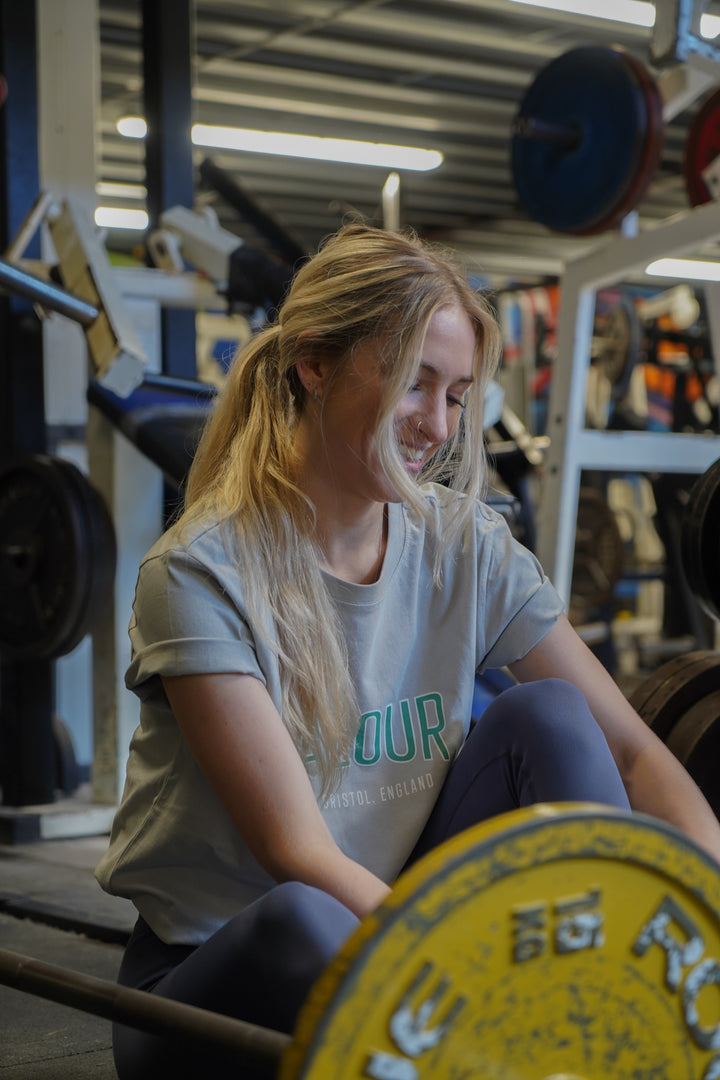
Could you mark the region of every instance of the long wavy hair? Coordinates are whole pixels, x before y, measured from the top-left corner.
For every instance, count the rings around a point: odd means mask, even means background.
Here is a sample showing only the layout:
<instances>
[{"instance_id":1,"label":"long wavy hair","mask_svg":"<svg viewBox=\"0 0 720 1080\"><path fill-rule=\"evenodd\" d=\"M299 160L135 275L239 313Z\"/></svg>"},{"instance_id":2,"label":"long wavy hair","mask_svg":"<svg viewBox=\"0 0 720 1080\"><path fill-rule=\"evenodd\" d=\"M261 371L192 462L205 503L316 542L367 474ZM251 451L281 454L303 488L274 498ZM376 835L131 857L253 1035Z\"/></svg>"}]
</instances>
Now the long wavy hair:
<instances>
[{"instance_id":1,"label":"long wavy hair","mask_svg":"<svg viewBox=\"0 0 720 1080\"><path fill-rule=\"evenodd\" d=\"M440 538L435 572L438 583L443 552L460 541L472 515L474 501L484 494L487 475L483 437L483 405L486 386L500 355L500 333L487 301L470 286L462 268L447 252L423 242L411 232L396 233L356 224L342 227L298 271L273 325L259 333L236 357L200 443L188 479L180 526L210 516L228 523L230 553L241 575L254 630L277 652L281 672L283 720L307 762L314 762L324 795L330 793L340 774L342 757L350 750L359 717L337 613L324 585L314 531L314 508L296 482L293 447L296 428L307 398L295 368L300 360L320 351L341 370L361 342L376 342L384 384L377 429L378 458L393 486L418 522L430 517L426 494L404 468L393 421L394 411L417 377L427 328L434 313L446 306L460 306L471 320L476 336L474 379L467 393L463 419L455 435L428 463L422 479L440 478L459 493L450 526Z\"/></svg>"}]
</instances>

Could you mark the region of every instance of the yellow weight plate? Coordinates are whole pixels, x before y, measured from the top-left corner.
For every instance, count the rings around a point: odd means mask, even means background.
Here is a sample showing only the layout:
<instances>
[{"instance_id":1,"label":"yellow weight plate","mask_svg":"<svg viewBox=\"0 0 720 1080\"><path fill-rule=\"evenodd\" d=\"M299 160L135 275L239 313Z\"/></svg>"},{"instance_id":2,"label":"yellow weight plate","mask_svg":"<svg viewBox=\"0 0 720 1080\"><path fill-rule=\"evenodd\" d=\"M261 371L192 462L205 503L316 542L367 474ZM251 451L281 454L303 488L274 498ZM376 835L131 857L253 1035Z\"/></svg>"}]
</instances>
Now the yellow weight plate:
<instances>
[{"instance_id":1,"label":"yellow weight plate","mask_svg":"<svg viewBox=\"0 0 720 1080\"><path fill-rule=\"evenodd\" d=\"M362 924L312 990L280 1070L280 1080L441 1080L718 1080L720 1072L720 869L679 832L649 818L588 804L562 804L516 811L466 831L423 859L399 880L388 900Z\"/></svg>"}]
</instances>

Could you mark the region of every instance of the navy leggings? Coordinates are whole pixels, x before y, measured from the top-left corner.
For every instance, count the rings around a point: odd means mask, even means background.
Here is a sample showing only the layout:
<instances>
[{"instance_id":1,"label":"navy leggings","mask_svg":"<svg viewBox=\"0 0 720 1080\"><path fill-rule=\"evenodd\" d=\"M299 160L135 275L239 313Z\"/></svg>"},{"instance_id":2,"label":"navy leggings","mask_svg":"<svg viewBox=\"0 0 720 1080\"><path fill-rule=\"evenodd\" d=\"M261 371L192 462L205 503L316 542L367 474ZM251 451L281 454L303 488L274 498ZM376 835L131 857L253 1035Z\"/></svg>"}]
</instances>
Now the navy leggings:
<instances>
[{"instance_id":1,"label":"navy leggings","mask_svg":"<svg viewBox=\"0 0 720 1080\"><path fill-rule=\"evenodd\" d=\"M297 882L279 885L236 916L199 947L164 944L140 918L126 948L119 975L120 983L290 1033L301 1005L314 981L359 923L356 916L331 896ZM561 680L550 679L512 687L501 694L484 711L451 769L429 819L407 865L456 833L499 813L539 802L590 801L629 809L626 793L603 735L577 688ZM175 1046L166 1040L115 1024L113 1034L115 1062L120 1080L148 1080L164 1073L179 1078L212 1075L215 1080L238 1077L238 1065L216 1058L207 1047ZM241 1071L246 1080L275 1076L275 1067L260 1065Z\"/></svg>"}]
</instances>

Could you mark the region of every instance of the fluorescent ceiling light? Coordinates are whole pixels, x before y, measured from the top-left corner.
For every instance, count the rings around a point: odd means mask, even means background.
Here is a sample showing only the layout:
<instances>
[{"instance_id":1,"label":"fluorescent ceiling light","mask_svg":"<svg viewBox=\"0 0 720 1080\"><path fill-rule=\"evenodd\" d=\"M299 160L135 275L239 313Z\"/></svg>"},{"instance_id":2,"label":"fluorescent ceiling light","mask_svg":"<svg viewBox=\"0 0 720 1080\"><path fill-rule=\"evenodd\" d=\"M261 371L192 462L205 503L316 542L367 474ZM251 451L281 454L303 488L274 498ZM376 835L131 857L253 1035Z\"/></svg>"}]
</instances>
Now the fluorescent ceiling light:
<instances>
[{"instance_id":1,"label":"fluorescent ceiling light","mask_svg":"<svg viewBox=\"0 0 720 1080\"><path fill-rule=\"evenodd\" d=\"M144 231L148 226L149 219L147 214L144 210L103 207L98 207L95 212L95 223L101 228L126 229Z\"/></svg>"},{"instance_id":2,"label":"fluorescent ceiling light","mask_svg":"<svg viewBox=\"0 0 720 1080\"><path fill-rule=\"evenodd\" d=\"M612 20L650 28L655 24L655 4L644 0L514 0L517 2L558 11ZM700 35L707 39L714 39L720 32L720 16L706 14L702 14L700 20Z\"/></svg>"},{"instance_id":3,"label":"fluorescent ceiling light","mask_svg":"<svg viewBox=\"0 0 720 1080\"><path fill-rule=\"evenodd\" d=\"M192 142L197 145L285 156L396 168L402 168L418 171L427 171L437 167L443 162L443 155L439 151L397 145L245 129L197 124L192 127Z\"/></svg>"},{"instance_id":4,"label":"fluorescent ceiling light","mask_svg":"<svg viewBox=\"0 0 720 1080\"><path fill-rule=\"evenodd\" d=\"M95 189L97 195L104 197L124 198L133 199L144 199L147 195L147 190L145 186L141 184L131 184L107 182L98 182Z\"/></svg>"},{"instance_id":5,"label":"fluorescent ceiling light","mask_svg":"<svg viewBox=\"0 0 720 1080\"><path fill-rule=\"evenodd\" d=\"M439 151L399 145L253 130L240 128L194 124L191 134L194 145L292 157L297 157L420 171L436 169L443 161L443 155ZM132 138L144 138L147 131L145 119L135 116L126 116L117 121L117 129L121 135Z\"/></svg>"},{"instance_id":6,"label":"fluorescent ceiling light","mask_svg":"<svg viewBox=\"0 0 720 1080\"><path fill-rule=\"evenodd\" d=\"M600 18L647 27L653 27L655 20L655 5L645 0L515 0L528 5L548 8L554 10Z\"/></svg>"},{"instance_id":7,"label":"fluorescent ceiling light","mask_svg":"<svg viewBox=\"0 0 720 1080\"><path fill-rule=\"evenodd\" d=\"M700 20L700 35L708 39L714 39L720 32L720 16L703 14Z\"/></svg>"},{"instance_id":8,"label":"fluorescent ceiling light","mask_svg":"<svg viewBox=\"0 0 720 1080\"><path fill-rule=\"evenodd\" d=\"M145 137L147 133L147 123L143 117L130 115L119 118L116 123L116 127L119 133L125 137L141 139Z\"/></svg>"},{"instance_id":9,"label":"fluorescent ceiling light","mask_svg":"<svg viewBox=\"0 0 720 1080\"><path fill-rule=\"evenodd\" d=\"M651 276L659 276L689 280L720 281L720 262L674 258L663 258L653 262L646 267L645 273Z\"/></svg>"}]
</instances>

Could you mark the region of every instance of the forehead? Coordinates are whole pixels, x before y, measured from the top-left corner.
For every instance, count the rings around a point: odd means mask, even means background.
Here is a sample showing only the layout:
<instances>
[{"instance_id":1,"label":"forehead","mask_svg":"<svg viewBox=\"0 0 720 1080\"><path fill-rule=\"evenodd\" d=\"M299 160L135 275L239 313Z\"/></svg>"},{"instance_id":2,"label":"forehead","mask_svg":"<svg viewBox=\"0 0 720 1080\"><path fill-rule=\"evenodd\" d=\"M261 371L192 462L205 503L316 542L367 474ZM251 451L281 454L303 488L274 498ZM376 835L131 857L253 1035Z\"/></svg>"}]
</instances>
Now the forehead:
<instances>
[{"instance_id":1,"label":"forehead","mask_svg":"<svg viewBox=\"0 0 720 1080\"><path fill-rule=\"evenodd\" d=\"M471 381L474 375L475 359L477 348L477 341L475 328L467 312L460 306L438 308L429 322L420 362L421 369L431 371L451 381Z\"/></svg>"},{"instance_id":2,"label":"forehead","mask_svg":"<svg viewBox=\"0 0 720 1080\"><path fill-rule=\"evenodd\" d=\"M442 307L435 311L429 321L420 358L415 369L452 382L471 382L475 374L475 360L478 350L475 326L466 311L460 305ZM392 342L384 339L369 338L358 343L351 351L348 375L357 377L378 376L398 361L397 353L393 351Z\"/></svg>"}]
</instances>

